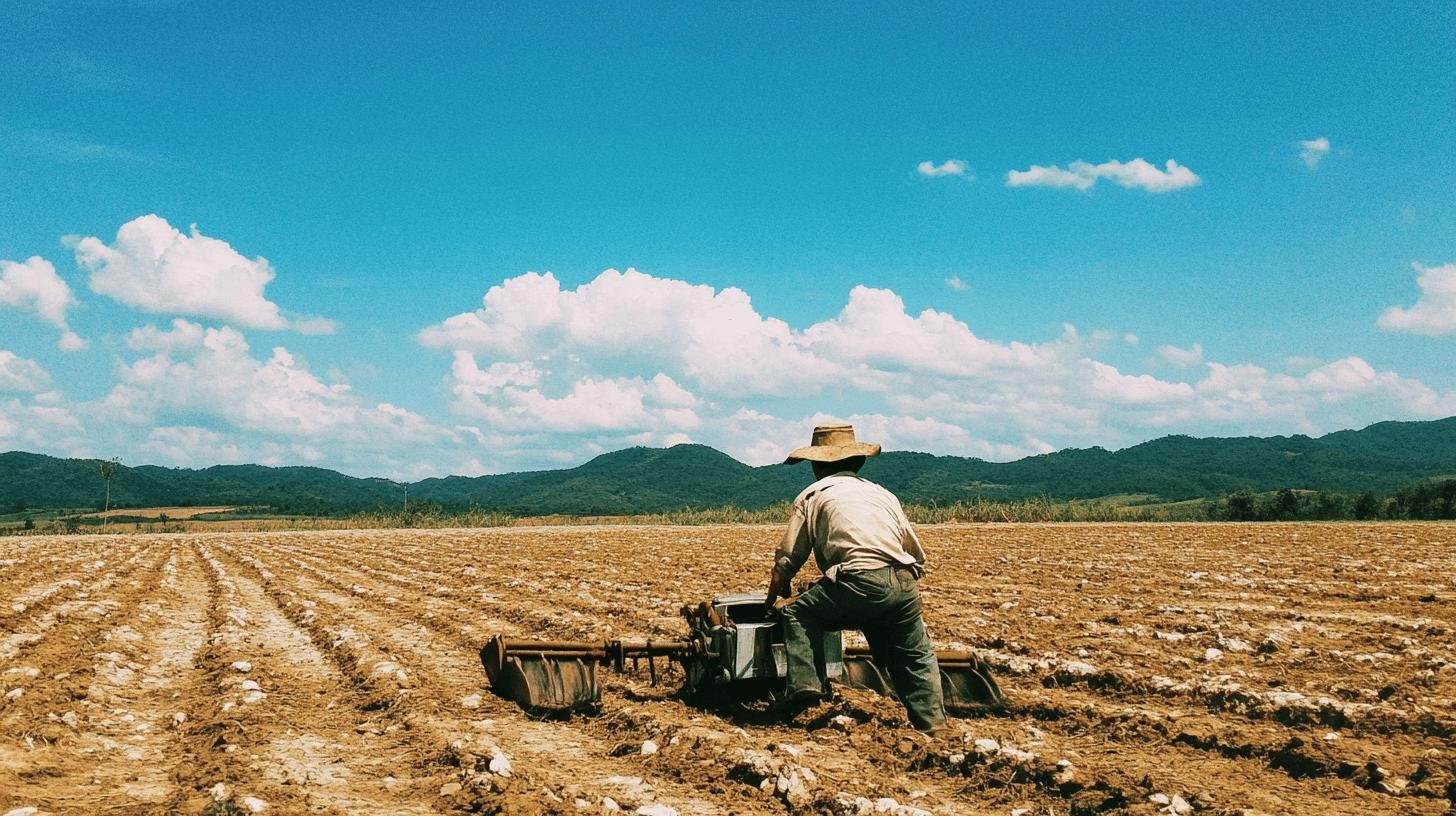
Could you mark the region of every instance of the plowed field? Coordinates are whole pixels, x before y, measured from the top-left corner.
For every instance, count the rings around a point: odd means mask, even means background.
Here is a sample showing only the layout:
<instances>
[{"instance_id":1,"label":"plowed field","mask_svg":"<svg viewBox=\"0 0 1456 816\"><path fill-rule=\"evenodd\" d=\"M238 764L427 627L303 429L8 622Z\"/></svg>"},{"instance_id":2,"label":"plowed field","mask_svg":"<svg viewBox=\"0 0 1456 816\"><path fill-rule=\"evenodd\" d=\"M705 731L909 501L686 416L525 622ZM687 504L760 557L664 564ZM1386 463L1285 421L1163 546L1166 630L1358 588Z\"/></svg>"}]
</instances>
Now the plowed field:
<instances>
[{"instance_id":1,"label":"plowed field","mask_svg":"<svg viewBox=\"0 0 1456 816\"><path fill-rule=\"evenodd\" d=\"M921 528L934 570L922 583L931 634L940 648L977 648L995 668L1013 706L1005 713L952 720L951 734L928 739L909 729L897 704L852 690L785 723L754 714L694 710L645 675L606 672L601 716L538 721L488 692L476 652L493 632L554 639L669 638L684 634L678 606L732 592L763 590L778 527L599 527L442 531L247 533L0 539L0 813L270 813L637 812L646 814L841 813L1151 814L1156 813L1442 814L1456 809L1456 532L1451 525L989 525Z\"/></svg>"}]
</instances>

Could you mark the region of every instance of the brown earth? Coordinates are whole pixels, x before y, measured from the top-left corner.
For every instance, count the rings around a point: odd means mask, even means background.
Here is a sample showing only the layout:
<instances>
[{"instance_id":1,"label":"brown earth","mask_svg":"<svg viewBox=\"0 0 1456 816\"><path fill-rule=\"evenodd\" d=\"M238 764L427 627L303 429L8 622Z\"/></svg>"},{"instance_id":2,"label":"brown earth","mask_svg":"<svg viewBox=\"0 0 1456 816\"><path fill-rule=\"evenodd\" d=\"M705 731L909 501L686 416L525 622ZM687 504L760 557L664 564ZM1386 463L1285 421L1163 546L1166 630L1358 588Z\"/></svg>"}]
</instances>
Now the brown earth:
<instances>
[{"instance_id":1,"label":"brown earth","mask_svg":"<svg viewBox=\"0 0 1456 816\"><path fill-rule=\"evenodd\" d=\"M763 590L777 527L551 527L478 530L278 532L5 539L0 554L0 814L20 813L603 813L845 813L1148 814L1159 813L1442 814L1456 806L1456 525L992 525L923 527L934 570L922 583L928 621L939 648L977 648L995 668L1013 704L1007 713L952 720L951 734L931 739L909 730L897 703L852 690L783 724L754 711L695 710L641 674L605 674L601 716L537 721L486 690L475 650L494 632L554 639L671 638L684 634L678 606L732 592Z\"/></svg>"}]
</instances>

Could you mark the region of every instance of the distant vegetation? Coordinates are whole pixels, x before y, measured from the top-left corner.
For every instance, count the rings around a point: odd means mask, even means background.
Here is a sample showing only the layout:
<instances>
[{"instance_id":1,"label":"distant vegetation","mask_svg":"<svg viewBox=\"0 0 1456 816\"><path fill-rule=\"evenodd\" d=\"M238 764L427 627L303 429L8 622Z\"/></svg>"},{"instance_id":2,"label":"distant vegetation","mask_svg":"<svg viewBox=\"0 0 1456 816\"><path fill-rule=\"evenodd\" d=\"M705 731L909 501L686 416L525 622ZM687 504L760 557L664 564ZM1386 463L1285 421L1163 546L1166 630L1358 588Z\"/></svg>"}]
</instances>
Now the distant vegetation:
<instances>
[{"instance_id":1,"label":"distant vegetation","mask_svg":"<svg viewBox=\"0 0 1456 816\"><path fill-rule=\"evenodd\" d=\"M1369 492L1351 494L1286 488L1270 493L1256 494L1248 490L1235 491L1209 503L1205 515L1211 520L1246 521L1343 520L1456 520L1456 479L1441 479L1421 482L1388 494Z\"/></svg>"},{"instance_id":2,"label":"distant vegetation","mask_svg":"<svg viewBox=\"0 0 1456 816\"><path fill-rule=\"evenodd\" d=\"M641 521L672 524L779 522L789 501L812 480L807 465L752 467L702 445L680 445L665 449L635 448L603 454L576 468L486 476L428 479L406 486L385 479L352 477L322 468L231 465L194 470L61 459L22 452L0 453L0 511L0 531L91 530L100 521L77 517L109 505L115 508L172 508L225 505L248 509L213 517L220 524L410 527L493 526L532 521ZM1005 463L911 452L889 452L868 462L863 474L897 493L917 522L1182 520L1451 519L1456 468L1456 417L1427 422L1387 422L1319 437L1219 438L1165 437L1122 450L1072 449ZM173 523L171 519L128 518L123 511L112 524Z\"/></svg>"}]
</instances>

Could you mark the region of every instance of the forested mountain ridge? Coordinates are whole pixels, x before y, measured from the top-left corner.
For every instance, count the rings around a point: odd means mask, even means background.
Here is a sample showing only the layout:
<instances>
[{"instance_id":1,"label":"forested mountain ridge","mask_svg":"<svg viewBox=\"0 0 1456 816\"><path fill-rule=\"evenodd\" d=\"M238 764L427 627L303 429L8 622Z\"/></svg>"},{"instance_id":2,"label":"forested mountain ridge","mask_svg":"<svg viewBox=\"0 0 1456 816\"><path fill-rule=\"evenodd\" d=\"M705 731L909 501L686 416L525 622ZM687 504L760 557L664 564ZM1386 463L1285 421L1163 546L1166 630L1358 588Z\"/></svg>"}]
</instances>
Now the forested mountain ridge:
<instances>
[{"instance_id":1,"label":"forested mountain ridge","mask_svg":"<svg viewBox=\"0 0 1456 816\"><path fill-rule=\"evenodd\" d=\"M1286 487L1340 492L1387 491L1428 478L1456 475L1456 421L1455 417L1427 422L1387 422L1321 436L1206 438L1168 436L1112 452L1101 448L1070 449L999 464L973 458L891 451L869 461L863 473L897 493L905 503L942 504L978 498L1013 499L1040 496L1061 500L1141 493L1170 501L1213 496L1239 489L1267 491ZM686 444L664 449L632 448L603 454L575 468L473 477L432 478L408 485L409 498L453 508L475 507L521 514L626 514L727 506L758 508L791 498L812 479L808 464L752 467L707 446ZM113 506L264 505L282 512L341 513L394 506L402 500L403 486L386 479L352 477L322 468L231 465L185 470L146 465L119 468L110 486ZM31 453L0 453L0 513L18 507L88 507L100 503L104 485L95 460L60 459Z\"/></svg>"}]
</instances>

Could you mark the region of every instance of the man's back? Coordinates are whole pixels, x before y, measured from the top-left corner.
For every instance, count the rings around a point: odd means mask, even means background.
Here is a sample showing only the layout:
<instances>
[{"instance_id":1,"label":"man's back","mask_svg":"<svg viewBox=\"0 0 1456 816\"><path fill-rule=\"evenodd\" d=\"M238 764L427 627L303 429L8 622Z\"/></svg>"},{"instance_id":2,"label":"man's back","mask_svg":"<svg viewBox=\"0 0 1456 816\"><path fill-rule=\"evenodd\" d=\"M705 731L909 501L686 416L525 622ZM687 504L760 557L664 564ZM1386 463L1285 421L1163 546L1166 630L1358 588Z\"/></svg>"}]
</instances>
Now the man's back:
<instances>
[{"instance_id":1,"label":"man's back","mask_svg":"<svg viewBox=\"0 0 1456 816\"><path fill-rule=\"evenodd\" d=\"M919 574L925 562L925 553L898 499L886 489L854 473L840 472L814 482L796 498L791 516L789 536L806 536L821 571L832 578L840 570L865 570L893 564L913 566ZM786 536L791 555L797 542ZM795 521L800 521L803 529L795 530Z\"/></svg>"}]
</instances>

